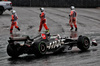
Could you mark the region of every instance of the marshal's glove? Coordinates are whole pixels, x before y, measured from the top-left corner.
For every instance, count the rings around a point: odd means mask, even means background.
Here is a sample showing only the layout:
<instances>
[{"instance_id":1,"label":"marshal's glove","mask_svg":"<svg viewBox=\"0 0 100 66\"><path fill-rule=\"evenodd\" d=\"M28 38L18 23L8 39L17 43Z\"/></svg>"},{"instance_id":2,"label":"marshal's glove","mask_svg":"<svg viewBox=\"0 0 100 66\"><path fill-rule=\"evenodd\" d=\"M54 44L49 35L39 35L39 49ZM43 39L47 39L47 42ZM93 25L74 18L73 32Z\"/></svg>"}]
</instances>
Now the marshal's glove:
<instances>
[{"instance_id":1,"label":"marshal's glove","mask_svg":"<svg viewBox=\"0 0 100 66\"><path fill-rule=\"evenodd\" d=\"M68 16L71 17L71 15Z\"/></svg>"},{"instance_id":2,"label":"marshal's glove","mask_svg":"<svg viewBox=\"0 0 100 66\"><path fill-rule=\"evenodd\" d=\"M41 19L41 14L39 16Z\"/></svg>"},{"instance_id":3,"label":"marshal's glove","mask_svg":"<svg viewBox=\"0 0 100 66\"><path fill-rule=\"evenodd\" d=\"M11 19L11 21L15 21L13 20Z\"/></svg>"},{"instance_id":4,"label":"marshal's glove","mask_svg":"<svg viewBox=\"0 0 100 66\"><path fill-rule=\"evenodd\" d=\"M69 15L69 20L71 16L72 15Z\"/></svg>"}]
</instances>

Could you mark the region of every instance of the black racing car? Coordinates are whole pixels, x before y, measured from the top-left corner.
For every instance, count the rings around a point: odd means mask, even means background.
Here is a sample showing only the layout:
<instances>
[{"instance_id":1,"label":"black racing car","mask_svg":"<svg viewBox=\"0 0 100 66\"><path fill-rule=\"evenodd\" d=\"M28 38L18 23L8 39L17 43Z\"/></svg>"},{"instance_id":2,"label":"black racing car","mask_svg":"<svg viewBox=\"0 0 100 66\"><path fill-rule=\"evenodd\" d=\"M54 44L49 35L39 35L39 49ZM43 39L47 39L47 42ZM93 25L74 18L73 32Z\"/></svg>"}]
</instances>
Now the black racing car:
<instances>
[{"instance_id":1,"label":"black racing car","mask_svg":"<svg viewBox=\"0 0 100 66\"><path fill-rule=\"evenodd\" d=\"M7 54L12 57L18 57L19 55L26 54L34 54L36 56L40 56L44 55L48 52L59 53L57 52L61 52L67 47L65 46L69 46L69 50L70 49L74 46L77 46L81 51L85 51L89 49L90 45L90 41L88 37L84 36L80 35L82 36L79 36L77 39L69 38L64 37L66 38L62 38L59 34L55 35L50 35L50 33L41 33L41 34L37 36L32 39L31 40L29 36L23 37L10 37L8 41L9 45L8 43L7 50Z\"/></svg>"}]
</instances>

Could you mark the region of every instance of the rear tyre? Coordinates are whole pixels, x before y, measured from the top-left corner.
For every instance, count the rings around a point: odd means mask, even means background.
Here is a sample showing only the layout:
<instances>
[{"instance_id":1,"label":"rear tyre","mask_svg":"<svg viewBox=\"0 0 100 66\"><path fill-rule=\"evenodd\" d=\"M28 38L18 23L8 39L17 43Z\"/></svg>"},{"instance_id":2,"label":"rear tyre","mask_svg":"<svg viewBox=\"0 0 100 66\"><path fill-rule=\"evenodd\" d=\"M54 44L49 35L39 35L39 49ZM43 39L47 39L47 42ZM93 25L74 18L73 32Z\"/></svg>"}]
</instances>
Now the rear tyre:
<instances>
[{"instance_id":1,"label":"rear tyre","mask_svg":"<svg viewBox=\"0 0 100 66\"><path fill-rule=\"evenodd\" d=\"M89 49L90 45L90 41L88 37L84 36L79 36L77 43L77 46L81 51L85 51Z\"/></svg>"},{"instance_id":2,"label":"rear tyre","mask_svg":"<svg viewBox=\"0 0 100 66\"><path fill-rule=\"evenodd\" d=\"M19 56L19 53L17 48L16 47L12 47L12 46L8 44L7 49L7 54L12 57L15 58Z\"/></svg>"},{"instance_id":3,"label":"rear tyre","mask_svg":"<svg viewBox=\"0 0 100 66\"><path fill-rule=\"evenodd\" d=\"M47 50L45 42L35 42L34 45L34 52L35 56L40 57L45 54L46 54Z\"/></svg>"}]
</instances>

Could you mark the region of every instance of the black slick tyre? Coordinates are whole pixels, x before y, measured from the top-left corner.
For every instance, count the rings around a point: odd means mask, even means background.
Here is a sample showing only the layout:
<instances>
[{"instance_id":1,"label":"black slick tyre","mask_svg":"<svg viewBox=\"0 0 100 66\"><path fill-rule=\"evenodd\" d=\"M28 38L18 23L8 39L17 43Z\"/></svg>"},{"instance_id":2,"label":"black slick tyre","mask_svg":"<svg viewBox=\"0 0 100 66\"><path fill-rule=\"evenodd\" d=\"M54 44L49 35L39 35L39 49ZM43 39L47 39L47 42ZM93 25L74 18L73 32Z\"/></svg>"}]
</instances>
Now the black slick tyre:
<instances>
[{"instance_id":1,"label":"black slick tyre","mask_svg":"<svg viewBox=\"0 0 100 66\"><path fill-rule=\"evenodd\" d=\"M89 49L90 45L90 41L88 37L84 36L79 36L77 43L77 46L81 51L85 51Z\"/></svg>"},{"instance_id":2,"label":"black slick tyre","mask_svg":"<svg viewBox=\"0 0 100 66\"><path fill-rule=\"evenodd\" d=\"M19 56L19 54L17 50L17 48L11 47L12 46L8 44L7 49L7 54L12 57L15 58Z\"/></svg>"}]
</instances>

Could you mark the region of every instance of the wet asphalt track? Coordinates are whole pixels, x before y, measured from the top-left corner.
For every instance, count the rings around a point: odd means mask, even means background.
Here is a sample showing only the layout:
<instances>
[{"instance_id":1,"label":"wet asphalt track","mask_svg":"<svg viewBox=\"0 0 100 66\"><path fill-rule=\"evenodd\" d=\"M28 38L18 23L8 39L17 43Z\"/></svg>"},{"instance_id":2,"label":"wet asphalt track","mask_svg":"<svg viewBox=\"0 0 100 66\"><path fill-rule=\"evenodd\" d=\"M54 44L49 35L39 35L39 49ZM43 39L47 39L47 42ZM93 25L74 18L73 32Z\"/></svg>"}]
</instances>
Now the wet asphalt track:
<instances>
[{"instance_id":1,"label":"wet asphalt track","mask_svg":"<svg viewBox=\"0 0 100 66\"><path fill-rule=\"evenodd\" d=\"M3 66L100 66L100 32L100 9L98 8L80 8L76 8L76 10L78 14L77 21L78 27L78 31L76 32L70 32L70 28L68 22L68 17L70 10L69 8L45 8L47 21L47 24L50 30L51 35L52 34L57 34L57 33L61 34L64 38L64 36L71 36L75 37L80 35L84 35L87 36L92 40L93 38L97 40L98 44L98 46L96 47L90 47L90 49L86 52L81 52L78 48L74 47L73 49L69 51L65 50L63 53L57 54L49 54L40 58L33 57L35 56L33 55L25 55L18 57L20 58L14 59L10 58L7 54L6 52L7 40L9 39L10 33L9 35L9 30L11 22L10 21L11 17L11 13L8 11L7 11L1 16L0 17L0 66L2 65ZM20 32L15 29L14 28L14 33L22 35L30 35L32 37L36 36L38 32L39 22L40 22L39 15L40 13L39 8L35 8L21 7L14 7L14 8L17 12L18 17L19 15L18 24L21 29L21 31ZM43 29L44 31L44 28Z\"/></svg>"}]
</instances>

